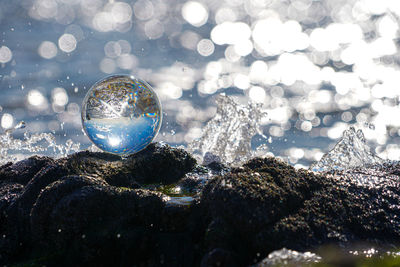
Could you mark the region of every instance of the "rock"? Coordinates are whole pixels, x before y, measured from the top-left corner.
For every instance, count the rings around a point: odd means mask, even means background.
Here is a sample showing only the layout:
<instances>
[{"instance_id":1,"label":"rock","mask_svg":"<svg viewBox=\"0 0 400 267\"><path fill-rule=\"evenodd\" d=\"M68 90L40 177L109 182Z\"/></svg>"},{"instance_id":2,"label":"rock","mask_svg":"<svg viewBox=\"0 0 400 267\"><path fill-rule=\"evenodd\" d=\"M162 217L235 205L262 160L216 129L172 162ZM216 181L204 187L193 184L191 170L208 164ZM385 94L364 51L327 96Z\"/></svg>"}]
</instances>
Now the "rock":
<instances>
[{"instance_id":1,"label":"rock","mask_svg":"<svg viewBox=\"0 0 400 267\"><path fill-rule=\"evenodd\" d=\"M54 160L48 157L33 156L27 159L18 162L14 164L8 163L0 167L0 181L11 181L17 183L23 184L23 185L27 184L38 171L44 166L54 161Z\"/></svg>"},{"instance_id":2,"label":"rock","mask_svg":"<svg viewBox=\"0 0 400 267\"><path fill-rule=\"evenodd\" d=\"M12 164L7 164L0 167L0 231L0 256L0 263L32 253L40 256L45 251L62 251L76 255L75 260L82 257L90 261L96 259L98 251L113 250L112 242L117 242L122 250L127 249L115 240L117 235L124 233L128 236L133 235L134 241L130 237L125 241L133 245L127 246L133 250L134 244L143 243L146 248L132 254L147 260L155 245L154 240L158 240L160 229L179 232L181 227L186 227L185 215L189 212L185 209L176 210L172 213L164 208L166 198L163 194L141 189L134 189L146 184L158 183L167 185L176 182L195 167L196 162L185 150L172 148L167 145L152 144L144 150L125 159L106 153L81 152L56 160L44 157L34 157ZM100 245L95 243L102 239L106 240L111 239L111 243ZM167 260L170 256L163 256L163 260ZM82 243L82 235L87 237ZM69 243L71 249L66 249Z\"/></svg>"},{"instance_id":3,"label":"rock","mask_svg":"<svg viewBox=\"0 0 400 267\"><path fill-rule=\"evenodd\" d=\"M389 164L366 169L358 169L317 174L304 170L298 170L273 158L254 158L241 167L229 168L221 164L195 167L195 160L183 150L161 145L152 145L143 151L125 159L104 153L80 152L61 159L36 158L0 167L0 263L9 265L16 264L27 264L55 265L63 261L65 265L180 266L245 266L257 264L272 252L287 247L283 254L296 259L295 250L301 252L313 250L328 244L345 247L357 242L368 242L374 246L400 244L400 238L400 181L399 176L400 164ZM177 187L186 190L194 199L190 202L171 201L166 192ZM40 170L32 165L41 165Z\"/></svg>"},{"instance_id":4,"label":"rock","mask_svg":"<svg viewBox=\"0 0 400 267\"><path fill-rule=\"evenodd\" d=\"M115 187L96 185L87 185L76 190L62 198L54 207L49 217L48 229L47 234L50 245L54 245L57 249L65 249L66 245L81 247L81 242L76 242L76 240L81 240L84 234L86 242L94 242L103 238L110 238L117 239L119 235L124 235L125 231L129 230L129 223L133 222L138 225L147 226L153 225L156 229L159 225L160 217L154 215L161 214L164 204L159 194L147 191L122 190ZM109 246L109 244L97 244L97 250ZM85 256L93 259L94 255L84 252ZM130 240L135 243L141 243L137 240Z\"/></svg>"},{"instance_id":5,"label":"rock","mask_svg":"<svg viewBox=\"0 0 400 267\"><path fill-rule=\"evenodd\" d=\"M189 224L193 219L194 212L191 207L169 207L163 199L165 197L160 193L139 189L125 189L112 186L94 185L85 185L64 196L55 204L50 212L36 213L36 221L45 226L40 228L45 229L37 235L37 239L48 245L39 251L63 251L62 259L66 258L72 260L69 264L74 265L78 263L108 265L129 265L133 264L156 266L163 262L168 266L174 266L184 263L189 266L195 262L196 249L193 244L196 228L192 228ZM72 188L65 183L53 184L57 187L50 186L45 189L39 197L44 201L63 187ZM85 182L75 178L76 183ZM37 225L33 224L32 229Z\"/></svg>"},{"instance_id":6,"label":"rock","mask_svg":"<svg viewBox=\"0 0 400 267\"><path fill-rule=\"evenodd\" d=\"M221 163L221 158L218 156L212 153L208 152L207 151L203 157L203 165L208 165L212 163Z\"/></svg>"},{"instance_id":7,"label":"rock","mask_svg":"<svg viewBox=\"0 0 400 267\"><path fill-rule=\"evenodd\" d=\"M205 187L202 193L201 201L211 218L207 239L212 241L207 243L208 249L223 248L237 255L241 265L255 263L268 255L267 253L284 247L301 251L317 248L324 244L348 245L358 241L368 241L376 245L400 243L400 223L396 218L400 213L399 176L389 175L395 171L385 169L385 173L379 173L375 170L362 173L361 169L354 172L343 172L325 175L317 175L304 170L297 170L272 158L256 159L250 161L241 168L237 168L222 176L215 177Z\"/></svg>"},{"instance_id":8,"label":"rock","mask_svg":"<svg viewBox=\"0 0 400 267\"><path fill-rule=\"evenodd\" d=\"M176 182L195 167L196 161L192 156L182 149L172 148L167 145L161 145L157 143L152 143L145 149L136 154L130 156L123 160L118 156L99 152L95 153L86 151L77 153L65 158L59 160L58 164L66 167L72 173L81 175L98 176L102 177L108 184L116 186L137 187L137 184L151 184L155 183L170 184Z\"/></svg>"},{"instance_id":9,"label":"rock","mask_svg":"<svg viewBox=\"0 0 400 267\"><path fill-rule=\"evenodd\" d=\"M161 145L151 144L144 150L127 158L127 165L130 166L130 170L135 176L138 182L143 183L157 183L168 184L176 182L195 167L196 161L191 155L184 150L175 148L173 149L167 145Z\"/></svg>"},{"instance_id":10,"label":"rock","mask_svg":"<svg viewBox=\"0 0 400 267\"><path fill-rule=\"evenodd\" d=\"M18 183L7 182L3 182L0 186L0 233L2 233L3 237L3 239L0 235L0 244L3 244L3 242L6 242L6 238L4 236L5 234L8 239L7 234L8 236L6 225L8 219L7 215L5 211L13 201L19 197L23 189L22 185ZM0 254L0 262L1 260L1 252Z\"/></svg>"},{"instance_id":11,"label":"rock","mask_svg":"<svg viewBox=\"0 0 400 267\"><path fill-rule=\"evenodd\" d=\"M18 183L6 182L4 182L0 184L0 228L1 230L4 225L5 213L5 211L8 207L14 200L20 196L24 186Z\"/></svg>"},{"instance_id":12,"label":"rock","mask_svg":"<svg viewBox=\"0 0 400 267\"><path fill-rule=\"evenodd\" d=\"M95 185L107 186L107 183L101 179L96 179L85 176L65 176L49 185L43 190L37 198L30 212L30 223L33 242L37 244L41 242L46 245L51 243L49 232L49 228L52 224L53 221L52 216L56 205L65 197L84 186Z\"/></svg>"},{"instance_id":13,"label":"rock","mask_svg":"<svg viewBox=\"0 0 400 267\"><path fill-rule=\"evenodd\" d=\"M203 267L216 267L229 266L233 267L238 266L238 265L232 253L226 250L218 248L216 248L211 251L204 256L201 262L200 266Z\"/></svg>"},{"instance_id":14,"label":"rock","mask_svg":"<svg viewBox=\"0 0 400 267\"><path fill-rule=\"evenodd\" d=\"M13 254L20 250L23 251L27 245L29 246L31 237L30 230L29 218L32 207L41 191L45 187L49 184L64 176L67 171L60 166L55 165L52 161L49 165L45 166L38 172L31 179L21 191L18 196L11 201L8 206L4 208L3 217L6 218L3 225L3 231L1 234L5 234L7 238L3 239L0 243L0 251L3 251L2 256L4 257L9 254Z\"/></svg>"}]
</instances>

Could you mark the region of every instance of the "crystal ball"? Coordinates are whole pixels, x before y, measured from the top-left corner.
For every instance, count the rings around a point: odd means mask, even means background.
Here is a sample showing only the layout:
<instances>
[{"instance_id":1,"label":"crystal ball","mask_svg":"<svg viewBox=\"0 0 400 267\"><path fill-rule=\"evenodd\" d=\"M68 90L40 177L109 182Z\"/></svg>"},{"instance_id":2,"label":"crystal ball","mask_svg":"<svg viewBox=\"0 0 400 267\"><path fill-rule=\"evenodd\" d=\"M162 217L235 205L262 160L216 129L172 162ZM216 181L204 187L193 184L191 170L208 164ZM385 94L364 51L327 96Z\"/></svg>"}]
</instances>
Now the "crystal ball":
<instances>
[{"instance_id":1,"label":"crystal ball","mask_svg":"<svg viewBox=\"0 0 400 267\"><path fill-rule=\"evenodd\" d=\"M119 75L108 77L99 81L92 86L85 97L82 106L82 122L83 128L90 140L99 148L107 152L124 156L138 152L151 143L159 131L162 120L162 113L160 101L151 86L144 81L130 76Z\"/></svg>"}]
</instances>

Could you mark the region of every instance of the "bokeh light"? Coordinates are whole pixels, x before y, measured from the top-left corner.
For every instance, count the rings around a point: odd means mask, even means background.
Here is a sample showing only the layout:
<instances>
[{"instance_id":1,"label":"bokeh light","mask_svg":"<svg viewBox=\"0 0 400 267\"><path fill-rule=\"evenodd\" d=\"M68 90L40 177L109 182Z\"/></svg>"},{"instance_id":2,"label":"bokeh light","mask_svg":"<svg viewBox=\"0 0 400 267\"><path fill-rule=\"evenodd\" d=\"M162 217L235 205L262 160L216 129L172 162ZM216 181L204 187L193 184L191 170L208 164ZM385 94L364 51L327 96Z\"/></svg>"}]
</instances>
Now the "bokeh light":
<instances>
[{"instance_id":1,"label":"bokeh light","mask_svg":"<svg viewBox=\"0 0 400 267\"><path fill-rule=\"evenodd\" d=\"M38 49L38 52L40 56L46 59L49 59L53 58L57 55L57 51L58 51L57 47L53 42L47 41L43 41L40 45Z\"/></svg>"},{"instance_id":2,"label":"bokeh light","mask_svg":"<svg viewBox=\"0 0 400 267\"><path fill-rule=\"evenodd\" d=\"M221 93L233 95L241 105L253 100L268 112L268 119L262 121L263 134L269 138L255 137L253 146L264 145L264 152L285 158L297 166L306 166L333 146L344 130L353 125L363 129L366 138L378 154L389 159L400 159L400 123L399 109L400 97L400 64L398 58L400 1L350 0L346 1L328 0L321 1L303 0L290 1L258 0L245 1L241 0L222 1L182 0L163 1L157 0L120 1L90 0L27 0L4 2L0 16L0 25L3 35L0 47L1 87L4 98L0 99L1 115L11 114L15 121L26 120L29 130L54 131L63 139L71 136L87 145L87 138L82 134L79 119L79 104L89 85L106 75L118 73L133 75L148 80L162 98L165 114L165 123L157 140L183 146L199 137L206 122L215 115L215 96Z\"/></svg>"},{"instance_id":3,"label":"bokeh light","mask_svg":"<svg viewBox=\"0 0 400 267\"><path fill-rule=\"evenodd\" d=\"M5 63L9 62L12 58L12 53L10 49L6 46L1 46L0 49L0 63Z\"/></svg>"},{"instance_id":4,"label":"bokeh light","mask_svg":"<svg viewBox=\"0 0 400 267\"><path fill-rule=\"evenodd\" d=\"M0 123L2 128L4 129L8 129L12 128L14 121L14 119L12 115L8 113L4 113L1 118L1 122Z\"/></svg>"},{"instance_id":5,"label":"bokeh light","mask_svg":"<svg viewBox=\"0 0 400 267\"><path fill-rule=\"evenodd\" d=\"M75 37L71 34L64 34L59 38L58 42L59 48L64 52L69 53L75 50L77 45L77 42Z\"/></svg>"},{"instance_id":6,"label":"bokeh light","mask_svg":"<svg viewBox=\"0 0 400 267\"><path fill-rule=\"evenodd\" d=\"M182 10L182 15L184 19L192 25L196 27L199 27L203 25L207 22L208 16L208 12L204 5L199 2L193 1L188 1L183 5Z\"/></svg>"},{"instance_id":7,"label":"bokeh light","mask_svg":"<svg viewBox=\"0 0 400 267\"><path fill-rule=\"evenodd\" d=\"M214 45L212 41L208 39L201 39L197 45L197 50L199 54L206 57L211 55L213 54L215 49Z\"/></svg>"}]
</instances>

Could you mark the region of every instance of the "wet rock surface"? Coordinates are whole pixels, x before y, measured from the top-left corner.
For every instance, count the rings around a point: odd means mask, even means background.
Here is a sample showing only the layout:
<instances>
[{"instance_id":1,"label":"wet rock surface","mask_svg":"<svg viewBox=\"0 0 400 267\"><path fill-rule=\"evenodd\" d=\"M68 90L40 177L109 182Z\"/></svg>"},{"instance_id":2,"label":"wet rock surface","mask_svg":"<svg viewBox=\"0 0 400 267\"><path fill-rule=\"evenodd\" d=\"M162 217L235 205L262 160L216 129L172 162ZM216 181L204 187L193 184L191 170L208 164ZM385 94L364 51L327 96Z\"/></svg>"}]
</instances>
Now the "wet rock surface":
<instances>
[{"instance_id":1,"label":"wet rock surface","mask_svg":"<svg viewBox=\"0 0 400 267\"><path fill-rule=\"evenodd\" d=\"M293 168L272 158L265 159L253 159L243 166L222 177L218 177L209 182L203 191L202 199L212 218L209 227L209 246L213 247L218 246L234 252L244 264L265 257L265 252L276 250L284 247L301 251L317 248L322 245L333 244L345 246L357 242L369 242L376 245L396 245L400 242L399 213L399 176L391 175L397 167L365 170L359 169L346 172L334 172L318 175L302 170L297 171ZM250 253L241 253L246 250Z\"/></svg>"},{"instance_id":2,"label":"wet rock surface","mask_svg":"<svg viewBox=\"0 0 400 267\"><path fill-rule=\"evenodd\" d=\"M192 156L183 150L170 147L166 145L152 144L143 151L125 159L105 153L80 152L57 160L44 157L33 157L23 161L0 166L0 264L24 263L41 265L46 264L83 265L99 263L103 265L178 266L248 266L262 261L270 252L284 248L301 251L312 250L328 244L346 246L356 242L368 242L375 245L398 245L400 241L400 224L399 165L393 164L374 168L316 174L303 170L297 170L286 164L271 158L254 158L241 167L229 169L225 166L197 166ZM178 185L187 189L193 199L189 205L170 201L170 196L156 185L170 187ZM197 177L207 177L206 182Z\"/></svg>"}]
</instances>

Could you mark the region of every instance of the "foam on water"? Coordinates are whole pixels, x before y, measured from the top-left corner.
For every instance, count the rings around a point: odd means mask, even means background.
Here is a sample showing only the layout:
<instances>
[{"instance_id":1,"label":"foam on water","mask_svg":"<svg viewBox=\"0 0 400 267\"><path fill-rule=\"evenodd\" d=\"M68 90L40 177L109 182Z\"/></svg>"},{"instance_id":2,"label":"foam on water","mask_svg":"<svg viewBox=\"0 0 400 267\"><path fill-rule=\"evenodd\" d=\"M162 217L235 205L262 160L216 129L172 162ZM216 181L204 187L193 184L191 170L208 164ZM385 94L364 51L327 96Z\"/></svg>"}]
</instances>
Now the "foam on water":
<instances>
[{"instance_id":1,"label":"foam on water","mask_svg":"<svg viewBox=\"0 0 400 267\"><path fill-rule=\"evenodd\" d=\"M235 102L233 98L221 94L216 98L217 106L217 112L214 118L209 121L203 129L202 137L194 141L187 146L190 152L199 154L203 157L207 154L207 158L211 158L218 159L225 163L234 164L238 164L252 157L253 153L251 146L251 140L254 135L259 134L265 137L262 133L260 126L260 121L267 116L267 113L261 109L261 104L249 103L246 107Z\"/></svg>"},{"instance_id":2,"label":"foam on water","mask_svg":"<svg viewBox=\"0 0 400 267\"><path fill-rule=\"evenodd\" d=\"M356 131L354 127L350 127L349 129L344 131L341 139L340 139L332 150L322 156L321 160L311 165L310 168L313 171L321 171L340 170L344 170L362 166L377 164L385 162L379 157L372 152L370 148L367 144L363 133L361 129Z\"/></svg>"}]
</instances>

